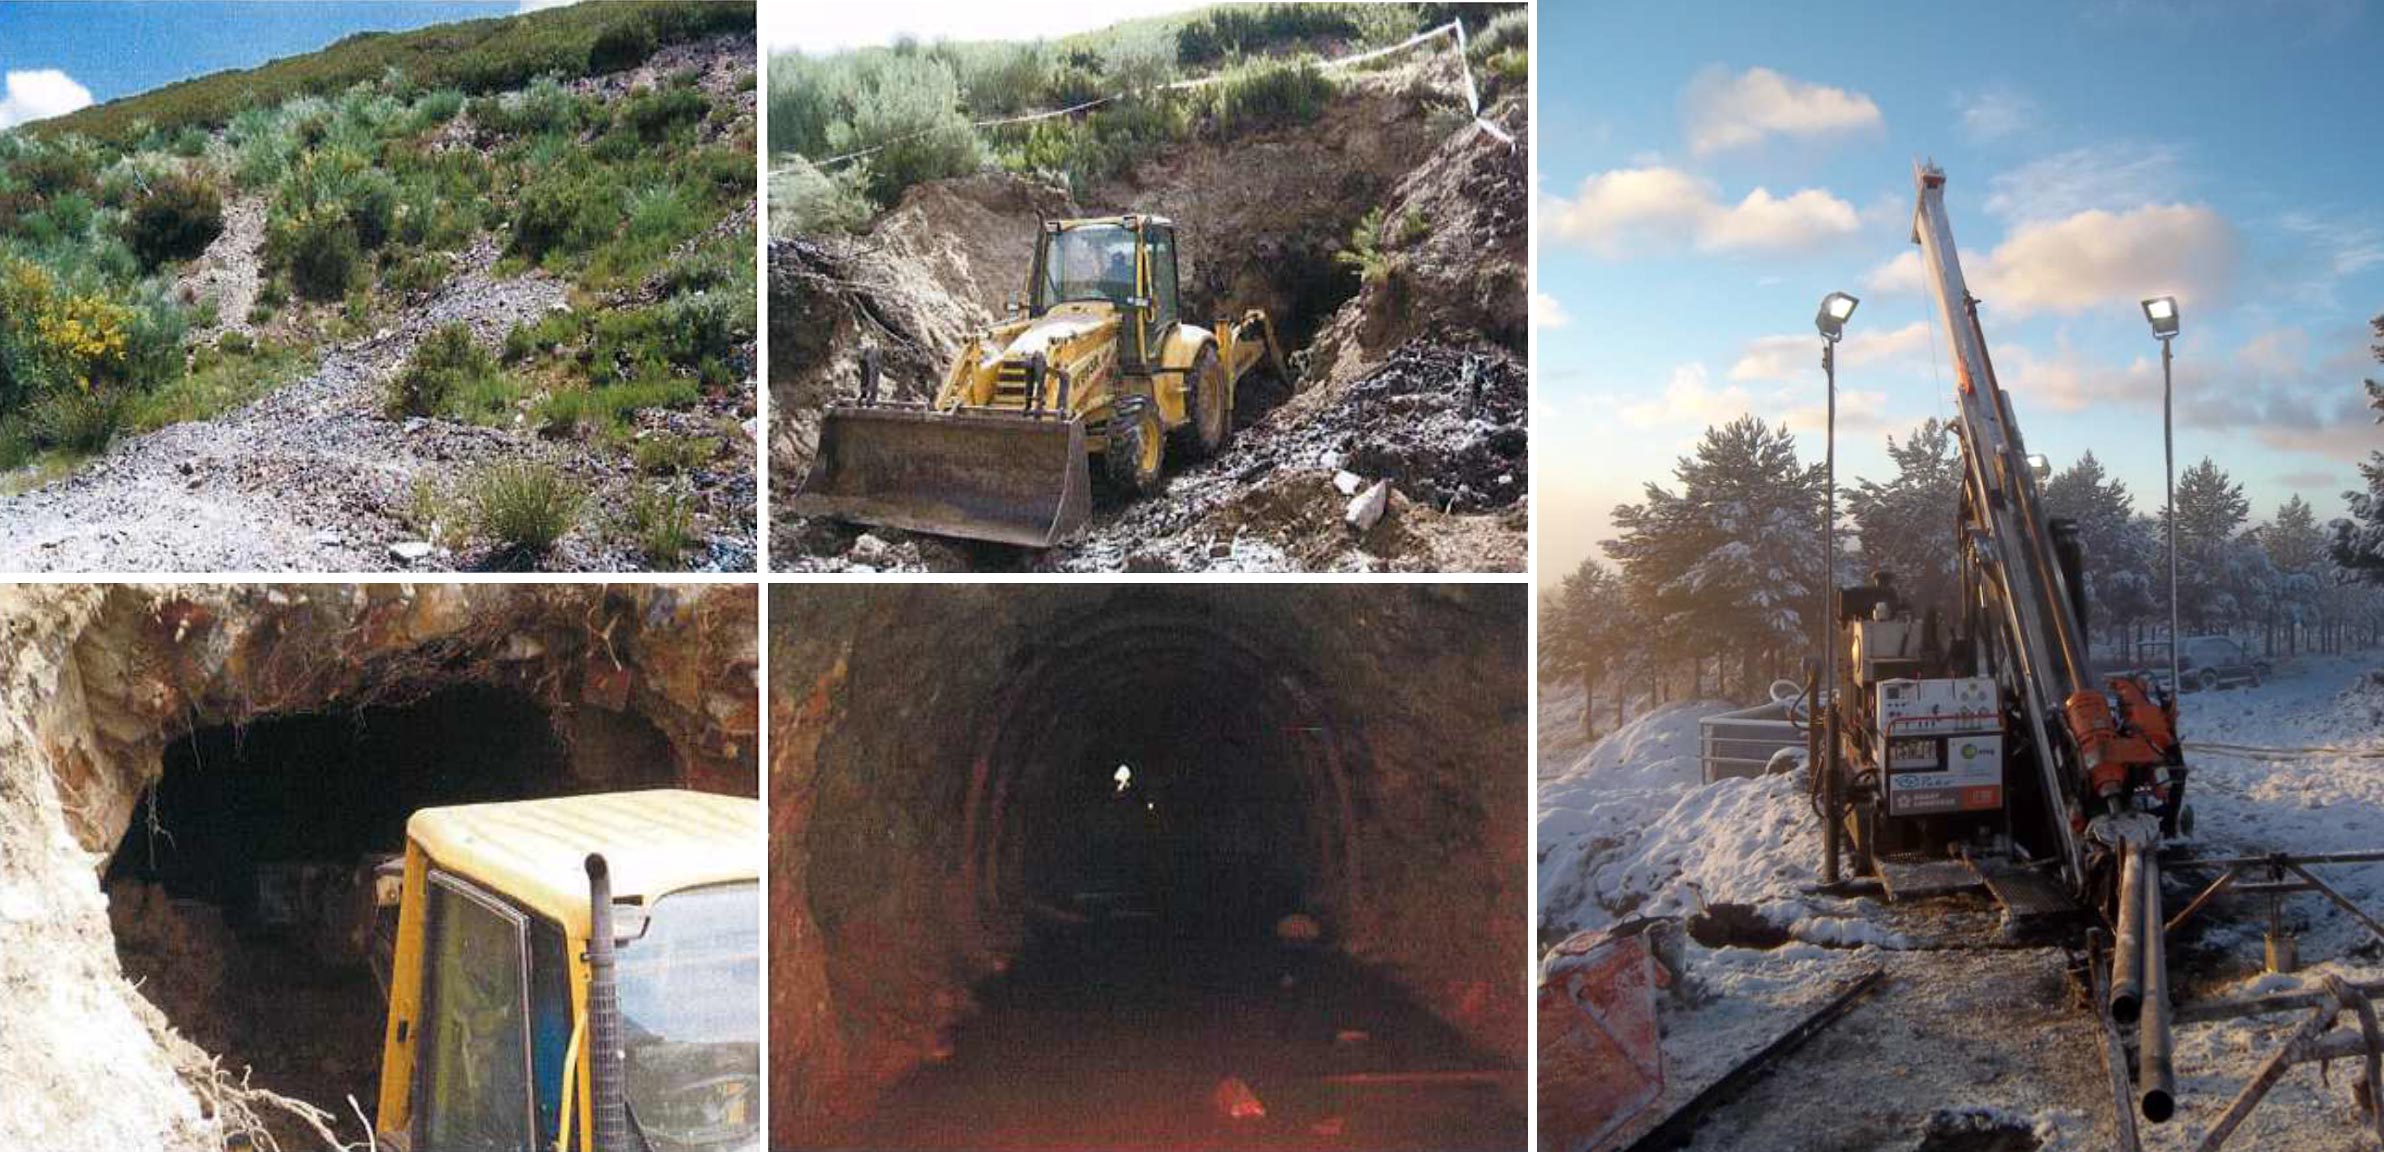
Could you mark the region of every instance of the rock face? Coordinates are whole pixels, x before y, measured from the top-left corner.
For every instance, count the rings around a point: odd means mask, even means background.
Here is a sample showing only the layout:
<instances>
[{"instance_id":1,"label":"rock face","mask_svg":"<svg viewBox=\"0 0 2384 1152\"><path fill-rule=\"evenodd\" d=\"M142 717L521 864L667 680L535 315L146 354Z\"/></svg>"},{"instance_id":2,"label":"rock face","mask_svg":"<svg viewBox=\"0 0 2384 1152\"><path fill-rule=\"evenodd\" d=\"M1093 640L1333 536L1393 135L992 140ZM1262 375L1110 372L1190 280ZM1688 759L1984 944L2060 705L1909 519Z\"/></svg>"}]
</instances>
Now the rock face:
<instances>
[{"instance_id":1,"label":"rock face","mask_svg":"<svg viewBox=\"0 0 2384 1152\"><path fill-rule=\"evenodd\" d=\"M0 1081L23 1088L0 1097L0 1147L220 1149L229 1130L213 1064L123 978L99 879L147 788L159 780L165 747L195 730L297 713L356 711L455 684L509 687L545 707L574 759L604 763L608 714L636 715L662 735L673 761L669 775L689 787L752 794L757 787L756 596L742 586L362 585L0 587L0 1037Z\"/></svg>"},{"instance_id":2,"label":"rock face","mask_svg":"<svg viewBox=\"0 0 2384 1152\"><path fill-rule=\"evenodd\" d=\"M771 612L771 996L773 1147L833 1143L897 1078L948 1049L948 1030L969 1012L972 985L1011 964L1033 911L1052 899L1040 886L1054 846L1082 842L1068 791L1108 787L1113 756L1131 757L1140 779L1214 778L1193 812L1251 868L1252 884L1208 887L1202 915L1247 888L1277 886L1291 906L1243 908L1270 938L1285 911L1297 912L1319 941L1373 967L1498 1062L1519 1061L1525 1035L1524 961L1527 725L1523 592L1518 587L816 586L774 588Z\"/></svg>"}]
</instances>

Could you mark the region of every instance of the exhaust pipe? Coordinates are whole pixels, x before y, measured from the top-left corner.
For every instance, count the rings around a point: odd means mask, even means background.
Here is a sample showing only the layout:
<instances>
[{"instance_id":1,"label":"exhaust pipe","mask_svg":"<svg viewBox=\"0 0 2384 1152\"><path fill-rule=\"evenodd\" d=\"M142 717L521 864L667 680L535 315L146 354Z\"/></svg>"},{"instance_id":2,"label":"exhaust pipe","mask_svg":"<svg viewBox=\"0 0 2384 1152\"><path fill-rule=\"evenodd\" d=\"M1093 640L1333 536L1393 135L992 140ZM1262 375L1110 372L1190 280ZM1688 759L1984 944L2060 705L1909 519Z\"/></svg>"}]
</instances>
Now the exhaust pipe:
<instances>
[{"instance_id":1,"label":"exhaust pipe","mask_svg":"<svg viewBox=\"0 0 2384 1152\"><path fill-rule=\"evenodd\" d=\"M2170 1008L2165 958L2165 935L2158 866L2149 847L2130 850L2130 860L2141 857L2141 915L2144 937L2140 947L2143 978L2141 988L2138 1083L2143 1117L2156 1124L2168 1121L2175 1113L2175 1081L2173 1065Z\"/></svg>"},{"instance_id":2,"label":"exhaust pipe","mask_svg":"<svg viewBox=\"0 0 2384 1152\"><path fill-rule=\"evenodd\" d=\"M625 1071L616 964L612 892L608 866L602 854L589 854L584 861L590 884L590 928L587 954L592 1152L630 1152L625 1101Z\"/></svg>"}]
</instances>

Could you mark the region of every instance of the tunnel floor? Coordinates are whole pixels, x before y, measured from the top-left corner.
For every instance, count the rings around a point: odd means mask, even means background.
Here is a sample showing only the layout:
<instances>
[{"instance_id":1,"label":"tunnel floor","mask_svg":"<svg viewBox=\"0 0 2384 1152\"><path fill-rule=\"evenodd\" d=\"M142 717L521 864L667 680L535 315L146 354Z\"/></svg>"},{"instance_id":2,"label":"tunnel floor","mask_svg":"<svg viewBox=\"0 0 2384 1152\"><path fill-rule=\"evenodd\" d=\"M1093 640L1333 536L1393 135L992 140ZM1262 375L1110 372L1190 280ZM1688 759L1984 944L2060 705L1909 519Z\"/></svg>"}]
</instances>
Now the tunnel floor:
<instances>
[{"instance_id":1,"label":"tunnel floor","mask_svg":"<svg viewBox=\"0 0 2384 1152\"><path fill-rule=\"evenodd\" d=\"M1189 939L1151 919L1123 918L1038 928L1007 972L977 988L980 1010L955 1029L950 1058L914 1074L884 1098L857 1133L857 1146L893 1148L1328 1149L1512 1149L1525 1144L1521 1069L1490 1069L1455 1032L1384 980L1330 949L1285 945L1271 938L1238 942ZM1264 1107L1264 1116L1232 1120L1216 1098L1228 1077L1243 1081Z\"/></svg>"}]
</instances>

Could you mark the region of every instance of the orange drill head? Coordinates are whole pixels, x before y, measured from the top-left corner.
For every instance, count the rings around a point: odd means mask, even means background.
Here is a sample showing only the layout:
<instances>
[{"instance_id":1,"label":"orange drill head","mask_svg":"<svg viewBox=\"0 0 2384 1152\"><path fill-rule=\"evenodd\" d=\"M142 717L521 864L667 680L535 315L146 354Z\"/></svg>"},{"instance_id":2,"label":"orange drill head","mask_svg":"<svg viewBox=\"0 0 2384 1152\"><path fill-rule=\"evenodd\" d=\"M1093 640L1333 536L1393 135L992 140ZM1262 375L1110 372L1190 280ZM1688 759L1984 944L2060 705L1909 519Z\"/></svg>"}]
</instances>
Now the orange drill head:
<instances>
[{"instance_id":1,"label":"orange drill head","mask_svg":"<svg viewBox=\"0 0 2384 1152\"><path fill-rule=\"evenodd\" d=\"M2091 793L2098 798L2124 793L2128 778L2128 765L2124 759L2110 755L2118 734L2108 700L2100 692L2089 689L2076 692L2066 701L2065 710L2071 731L2079 747L2088 774Z\"/></svg>"},{"instance_id":2,"label":"orange drill head","mask_svg":"<svg viewBox=\"0 0 2384 1152\"><path fill-rule=\"evenodd\" d=\"M2178 746L2175 734L2173 700L2167 705L2154 703L2141 682L2131 677L2121 677L2111 680L2111 688L2119 699L2127 725L2164 761L2173 757Z\"/></svg>"}]
</instances>

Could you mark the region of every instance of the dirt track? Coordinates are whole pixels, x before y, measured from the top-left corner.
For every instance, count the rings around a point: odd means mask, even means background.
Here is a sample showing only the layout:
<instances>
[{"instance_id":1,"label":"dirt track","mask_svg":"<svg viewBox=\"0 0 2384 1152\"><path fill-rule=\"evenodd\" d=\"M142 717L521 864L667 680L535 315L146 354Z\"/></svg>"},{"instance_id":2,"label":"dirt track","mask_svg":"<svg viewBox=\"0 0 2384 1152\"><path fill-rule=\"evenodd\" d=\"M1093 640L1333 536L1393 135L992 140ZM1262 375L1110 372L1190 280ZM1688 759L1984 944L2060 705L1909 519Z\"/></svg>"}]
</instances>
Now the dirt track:
<instances>
[{"instance_id":1,"label":"dirt track","mask_svg":"<svg viewBox=\"0 0 2384 1152\"><path fill-rule=\"evenodd\" d=\"M595 492L630 481L626 462L605 460L576 445L544 440L529 434L434 419L387 419L379 413L379 385L433 329L450 322L467 322L484 344L495 345L509 329L564 304L566 285L540 273L501 279L490 274L496 251L485 243L468 260L466 269L396 326L328 353L308 377L227 414L125 439L71 476L0 500L0 568L36 571L355 571L471 568L485 559L473 553L437 552L409 566L392 555L390 545L422 537L401 521L417 476L439 477L495 459L549 460ZM550 568L633 569L638 561L594 537L585 522L548 558ZM734 568L751 564L749 544L717 538L696 567Z\"/></svg>"}]
</instances>

